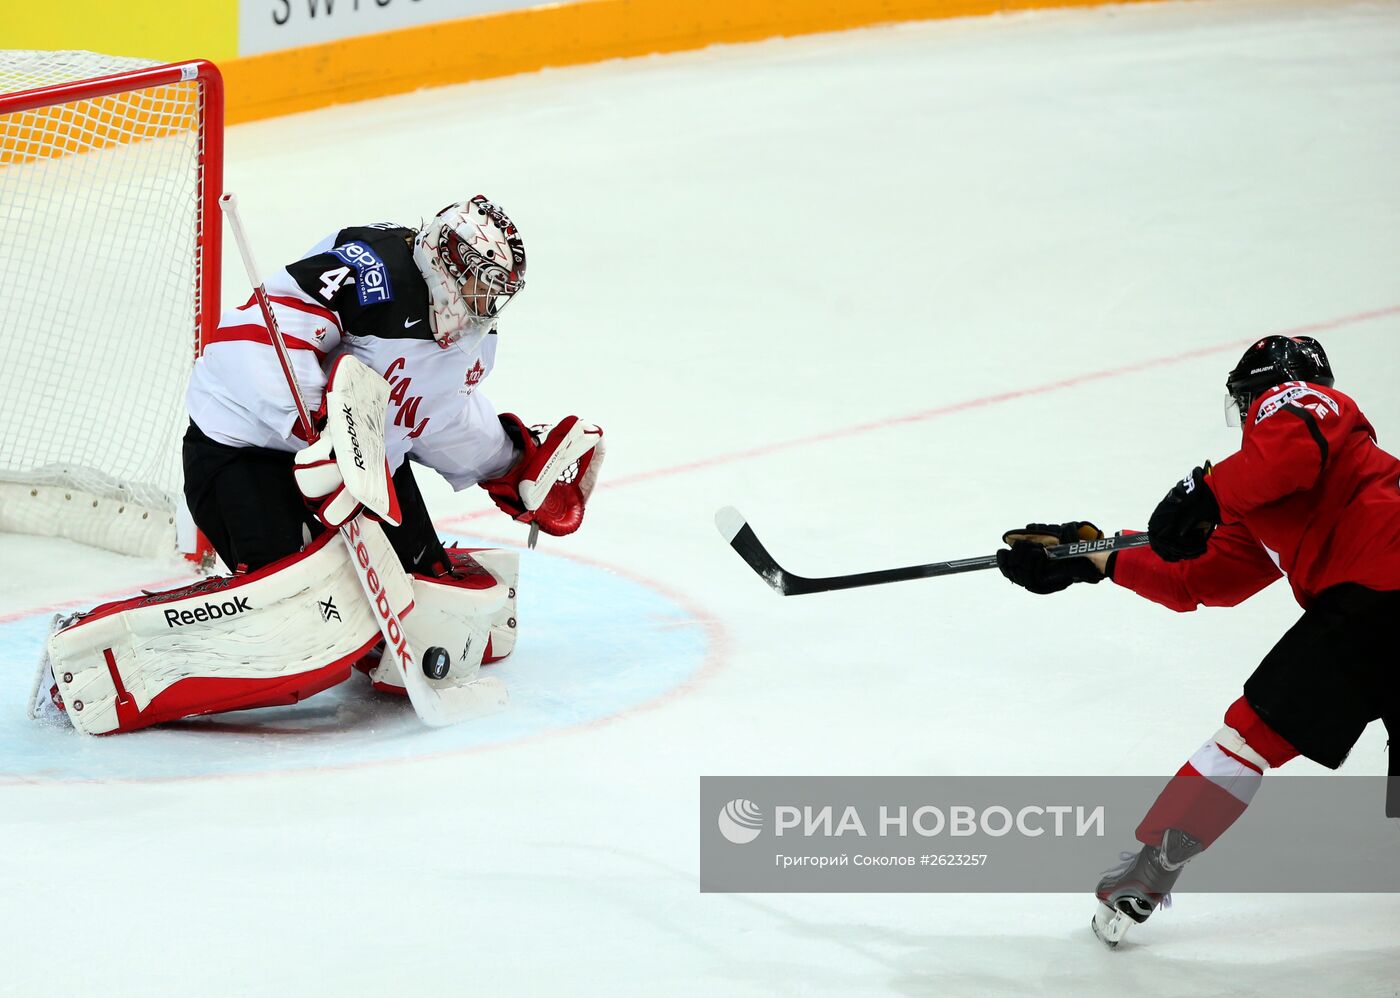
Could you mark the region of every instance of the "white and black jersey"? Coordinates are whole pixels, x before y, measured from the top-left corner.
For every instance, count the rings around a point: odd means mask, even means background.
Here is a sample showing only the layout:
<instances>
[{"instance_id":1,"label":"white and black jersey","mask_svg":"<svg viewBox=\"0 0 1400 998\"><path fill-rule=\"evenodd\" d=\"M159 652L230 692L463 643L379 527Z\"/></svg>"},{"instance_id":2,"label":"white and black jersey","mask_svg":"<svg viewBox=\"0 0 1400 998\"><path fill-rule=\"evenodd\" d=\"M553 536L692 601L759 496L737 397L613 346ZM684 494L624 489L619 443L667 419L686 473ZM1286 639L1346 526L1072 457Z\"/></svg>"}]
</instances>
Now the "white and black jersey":
<instances>
[{"instance_id":1,"label":"white and black jersey","mask_svg":"<svg viewBox=\"0 0 1400 998\"><path fill-rule=\"evenodd\" d=\"M412 257L414 230L389 223L343 229L267 279L266 288L307 407L314 411L321 403L331 360L345 351L385 377L392 387L386 417L386 453L391 471L397 471L407 456L438 471L458 490L506 472L514 458L514 448L499 424L494 407L477 389L494 365L497 339L494 328L441 348L431 334L429 291ZM221 444L293 451L305 445L296 432L297 414L258 305L254 299L225 312L198 359L187 394L189 416L205 435Z\"/></svg>"}]
</instances>

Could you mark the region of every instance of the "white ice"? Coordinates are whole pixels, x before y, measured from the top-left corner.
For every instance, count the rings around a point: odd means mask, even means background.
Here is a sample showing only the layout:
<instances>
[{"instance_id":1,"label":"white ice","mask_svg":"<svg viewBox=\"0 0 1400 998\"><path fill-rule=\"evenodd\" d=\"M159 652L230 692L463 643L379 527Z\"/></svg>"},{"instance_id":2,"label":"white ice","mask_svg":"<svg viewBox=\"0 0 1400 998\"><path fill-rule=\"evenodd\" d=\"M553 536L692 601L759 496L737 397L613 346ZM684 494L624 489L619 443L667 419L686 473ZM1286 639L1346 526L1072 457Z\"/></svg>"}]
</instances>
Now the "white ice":
<instances>
[{"instance_id":1,"label":"white ice","mask_svg":"<svg viewBox=\"0 0 1400 998\"><path fill-rule=\"evenodd\" d=\"M1221 417L1224 373L1253 337L1308 327L1326 344L1339 378L1393 447L1400 446L1400 184L1400 6L1245 1L1058 12L907 25L620 62L424 92L231 129L227 185L239 193L260 258L285 261L342 224L419 217L480 190L506 204L528 239L530 288L506 315L490 397L533 421L578 412L608 429L608 466L583 530L526 558L522 600L584 559L611 567L616 602L579 585L567 614L527 616L511 677L519 704L552 717L558 732L439 753L397 706L350 695L235 721L278 725L266 736L212 724L77 744L55 728L17 733L40 611L170 579L179 569L32 539L0 540L0 626L17 634L0 650L9 758L0 760L0 995L767 994L1094 995L1395 994L1400 981L1400 900L1390 896L1184 895L1110 954L1089 936L1090 895L704 895L696 888L700 774L1170 774L1214 729L1251 668L1299 612L1282 584L1237 609L1177 615L1105 584L1042 600L1013 589L993 573L785 600L768 591L719 540L710 521L717 506L737 504L794 571L820 574L987 553L1004 529L1032 520L1090 518L1106 528L1138 527L1174 478L1238 442ZM435 482L428 499L444 530L522 541L476 490L456 497ZM637 705L609 718L572 716L572 696L600 661L638 682ZM658 702L642 681L684 644L686 683ZM1345 771L1383 773L1384 735L1369 730ZM89 779L45 771L32 755L46 736ZM252 770L235 776L199 775L220 752ZM367 765L376 739L415 759ZM658 590L676 597L657 610L624 594ZM246 294L235 261L227 262L225 299Z\"/></svg>"}]
</instances>

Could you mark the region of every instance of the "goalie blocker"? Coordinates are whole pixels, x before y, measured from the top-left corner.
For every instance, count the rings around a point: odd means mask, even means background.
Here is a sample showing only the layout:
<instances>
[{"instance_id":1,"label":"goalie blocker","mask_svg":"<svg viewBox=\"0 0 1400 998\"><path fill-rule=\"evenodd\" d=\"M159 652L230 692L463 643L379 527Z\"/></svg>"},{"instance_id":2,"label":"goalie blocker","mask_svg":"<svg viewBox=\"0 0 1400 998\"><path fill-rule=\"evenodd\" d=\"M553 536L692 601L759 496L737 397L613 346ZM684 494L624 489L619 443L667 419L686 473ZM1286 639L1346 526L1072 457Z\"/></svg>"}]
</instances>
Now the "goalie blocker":
<instances>
[{"instance_id":1,"label":"goalie blocker","mask_svg":"<svg viewBox=\"0 0 1400 998\"><path fill-rule=\"evenodd\" d=\"M121 600L57 622L40 666L31 713L48 699L61 708L79 731L94 735L131 731L184 717L296 703L348 679L354 665L364 663L377 689L404 692L392 663L379 668L375 651L381 640L377 619L350 564L350 551L328 532L304 550L248 575L211 578L179 589ZM437 578L414 574L405 585L387 578L385 588L414 648L441 646L451 654L451 669L434 686L459 686L473 681L483 660L496 661L510 652L514 645L517 554L502 550L450 549L451 571ZM381 530L365 530L364 538L385 560L395 558Z\"/></svg>"}]
</instances>

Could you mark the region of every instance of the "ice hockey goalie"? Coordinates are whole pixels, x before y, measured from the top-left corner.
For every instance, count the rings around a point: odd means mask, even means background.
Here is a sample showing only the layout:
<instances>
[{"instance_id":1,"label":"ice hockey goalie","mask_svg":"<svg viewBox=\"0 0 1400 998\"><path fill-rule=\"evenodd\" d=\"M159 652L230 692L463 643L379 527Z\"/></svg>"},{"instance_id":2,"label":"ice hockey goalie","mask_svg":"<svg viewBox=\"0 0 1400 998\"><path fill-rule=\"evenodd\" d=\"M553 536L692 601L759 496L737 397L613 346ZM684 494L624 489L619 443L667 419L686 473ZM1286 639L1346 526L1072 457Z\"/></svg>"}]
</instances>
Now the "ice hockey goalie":
<instances>
[{"instance_id":1,"label":"ice hockey goalie","mask_svg":"<svg viewBox=\"0 0 1400 998\"><path fill-rule=\"evenodd\" d=\"M403 567L384 587L413 647L446 649L450 682L468 682L480 666L510 654L516 635L517 556L510 551L446 549L432 526L412 465L431 467L459 491L477 484L513 519L557 536L578 530L603 461L602 430L571 415L552 425L531 426L512 414L499 415L478 388L494 367L500 312L524 286L525 254L520 232L500 208L479 196L448 206L418 229L386 223L341 229L266 281L266 290L307 408L318 413L320 437L309 446L298 434L296 408L259 307L252 301L226 312L195 366L187 394L190 423L183 449L186 499L192 516L231 573L170 592L145 594L55 622L32 697L36 710L59 706L78 729L92 735L128 731L186 716L298 702L349 677L357 665L381 692L404 693L402 665L377 656L381 631L343 545L332 541L338 528L354 523L380 563Z\"/></svg>"}]
</instances>

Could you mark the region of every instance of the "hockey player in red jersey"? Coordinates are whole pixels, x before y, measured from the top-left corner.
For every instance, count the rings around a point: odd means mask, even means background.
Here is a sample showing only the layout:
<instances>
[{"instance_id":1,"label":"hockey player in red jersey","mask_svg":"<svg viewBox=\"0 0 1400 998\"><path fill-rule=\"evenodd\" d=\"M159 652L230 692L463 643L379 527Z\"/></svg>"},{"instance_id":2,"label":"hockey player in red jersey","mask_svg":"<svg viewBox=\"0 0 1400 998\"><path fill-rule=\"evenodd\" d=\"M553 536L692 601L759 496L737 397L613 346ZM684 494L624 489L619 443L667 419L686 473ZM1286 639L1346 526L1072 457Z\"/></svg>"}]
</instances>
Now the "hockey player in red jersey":
<instances>
[{"instance_id":1,"label":"hockey player in red jersey","mask_svg":"<svg viewBox=\"0 0 1400 998\"><path fill-rule=\"evenodd\" d=\"M1353 400L1333 387L1332 371L1321 345L1311 338L1271 336L1252 345L1227 379L1228 403L1244 429L1241 450L1218 462L1193 469L1161 500L1147 523L1151 546L1061 561L1045 558L1044 545L1103 536L1090 523L1036 524L1007 532L997 561L1005 578L1037 594L1106 579L1177 611L1237 604L1285 575L1304 613L1262 660L1224 715L1224 724L1170 780L1136 831L1143 848L1100 882L1094 929L1111 946L1133 925L1145 921L1171 889L1186 862L1210 845L1244 812L1267 770L1301 755L1336 770L1369 722L1381 719L1393 738L1400 734L1400 665L1395 662L1391 630L1400 613L1400 461L1377 446L1374 429ZM1391 748L1391 775L1400 775L1400 760ZM1400 818L1400 801L1390 800L1387 811Z\"/></svg>"},{"instance_id":2,"label":"hockey player in red jersey","mask_svg":"<svg viewBox=\"0 0 1400 998\"><path fill-rule=\"evenodd\" d=\"M191 421L183 448L186 501L195 521L232 574L166 593L145 594L55 622L34 686L34 711L57 705L79 730L95 735L127 731L190 715L294 703L345 680L357 664L380 690L406 692L404 662L377 655L383 619L420 652L422 670L439 691L472 685L480 665L507 656L515 643L517 556L514 551L445 549L432 525L411 465L431 467L459 491L478 484L511 518L555 536L578 530L603 459L602 430L570 414L551 426L531 426L513 414L499 414L478 389L495 365L498 317L525 284L524 240L504 211L481 196L448 206L418 229L385 223L341 229L265 281L276 333L254 299L228 311L204 344L186 394ZM306 409L327 421L327 431L309 446L271 335L280 335ZM360 588L352 558L374 578L375 601ZM347 524L351 546L328 543ZM383 523L364 525L361 511Z\"/></svg>"}]
</instances>

